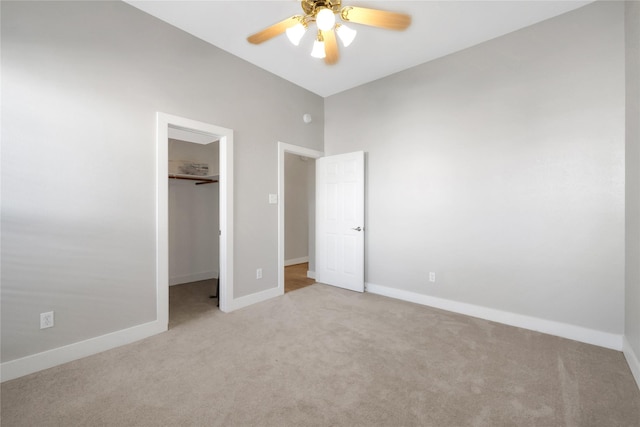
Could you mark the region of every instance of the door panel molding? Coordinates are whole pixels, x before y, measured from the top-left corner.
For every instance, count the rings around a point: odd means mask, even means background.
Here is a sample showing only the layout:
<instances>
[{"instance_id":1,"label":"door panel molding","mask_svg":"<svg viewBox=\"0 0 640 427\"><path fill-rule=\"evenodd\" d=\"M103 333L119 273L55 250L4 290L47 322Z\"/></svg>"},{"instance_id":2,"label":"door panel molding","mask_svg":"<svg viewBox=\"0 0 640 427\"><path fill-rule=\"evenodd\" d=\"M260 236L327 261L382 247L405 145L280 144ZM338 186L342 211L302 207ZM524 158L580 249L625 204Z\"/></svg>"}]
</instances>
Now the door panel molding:
<instances>
[{"instance_id":1,"label":"door panel molding","mask_svg":"<svg viewBox=\"0 0 640 427\"><path fill-rule=\"evenodd\" d=\"M316 162L316 281L323 283L359 292L364 292L364 163L365 156L363 151L324 157Z\"/></svg>"}]
</instances>

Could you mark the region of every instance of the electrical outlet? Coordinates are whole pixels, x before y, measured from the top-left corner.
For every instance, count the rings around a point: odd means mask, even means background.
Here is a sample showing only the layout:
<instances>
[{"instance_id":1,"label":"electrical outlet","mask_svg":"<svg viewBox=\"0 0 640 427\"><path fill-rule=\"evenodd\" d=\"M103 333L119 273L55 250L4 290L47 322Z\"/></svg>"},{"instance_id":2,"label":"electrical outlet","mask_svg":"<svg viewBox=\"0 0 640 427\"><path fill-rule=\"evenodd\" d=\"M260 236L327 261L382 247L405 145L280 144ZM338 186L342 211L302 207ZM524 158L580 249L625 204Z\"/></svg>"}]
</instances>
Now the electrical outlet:
<instances>
[{"instance_id":1,"label":"electrical outlet","mask_svg":"<svg viewBox=\"0 0 640 427\"><path fill-rule=\"evenodd\" d=\"M54 326L54 313L52 310L51 312L41 313L40 316L40 329L50 328Z\"/></svg>"},{"instance_id":2,"label":"electrical outlet","mask_svg":"<svg viewBox=\"0 0 640 427\"><path fill-rule=\"evenodd\" d=\"M436 281L436 273L434 272L430 272L429 275L429 282L431 282L435 283Z\"/></svg>"},{"instance_id":3,"label":"electrical outlet","mask_svg":"<svg viewBox=\"0 0 640 427\"><path fill-rule=\"evenodd\" d=\"M262 268L258 268L256 271L256 279L262 279Z\"/></svg>"}]
</instances>

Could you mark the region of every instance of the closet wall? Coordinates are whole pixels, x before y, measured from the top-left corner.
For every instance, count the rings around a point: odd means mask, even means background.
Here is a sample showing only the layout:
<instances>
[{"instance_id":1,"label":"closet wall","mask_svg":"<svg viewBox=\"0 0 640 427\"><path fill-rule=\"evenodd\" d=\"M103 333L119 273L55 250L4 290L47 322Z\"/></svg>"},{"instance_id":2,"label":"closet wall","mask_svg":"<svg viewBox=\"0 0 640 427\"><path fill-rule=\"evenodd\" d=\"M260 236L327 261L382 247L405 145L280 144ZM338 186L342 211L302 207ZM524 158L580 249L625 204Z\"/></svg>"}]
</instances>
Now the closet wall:
<instances>
[{"instance_id":1,"label":"closet wall","mask_svg":"<svg viewBox=\"0 0 640 427\"><path fill-rule=\"evenodd\" d=\"M169 284L173 285L218 277L219 264L219 183L196 185L194 181L169 178ZM169 139L169 173L176 173L174 161L186 160L209 164L209 176L219 174L219 145L217 141L205 145L171 139Z\"/></svg>"},{"instance_id":2,"label":"closet wall","mask_svg":"<svg viewBox=\"0 0 640 427\"><path fill-rule=\"evenodd\" d=\"M314 218L311 214L315 209L315 191L314 187L315 163L313 159L308 159L289 153L285 153L285 266L311 261L313 257L312 248L315 244L314 233Z\"/></svg>"}]
</instances>

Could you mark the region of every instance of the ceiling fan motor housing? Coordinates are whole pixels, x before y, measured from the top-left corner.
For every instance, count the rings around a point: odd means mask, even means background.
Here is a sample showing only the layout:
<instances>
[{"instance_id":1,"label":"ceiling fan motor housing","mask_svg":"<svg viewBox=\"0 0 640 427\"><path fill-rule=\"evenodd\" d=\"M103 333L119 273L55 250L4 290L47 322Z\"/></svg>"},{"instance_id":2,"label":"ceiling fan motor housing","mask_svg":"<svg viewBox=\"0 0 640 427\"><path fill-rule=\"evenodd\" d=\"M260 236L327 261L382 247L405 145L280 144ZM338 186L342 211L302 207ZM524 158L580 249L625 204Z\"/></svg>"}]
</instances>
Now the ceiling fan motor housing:
<instances>
[{"instance_id":1,"label":"ceiling fan motor housing","mask_svg":"<svg viewBox=\"0 0 640 427\"><path fill-rule=\"evenodd\" d=\"M335 13L339 13L341 5L341 0L301 0L301 6L305 14L305 15L314 17L320 9L325 8L332 10Z\"/></svg>"}]
</instances>

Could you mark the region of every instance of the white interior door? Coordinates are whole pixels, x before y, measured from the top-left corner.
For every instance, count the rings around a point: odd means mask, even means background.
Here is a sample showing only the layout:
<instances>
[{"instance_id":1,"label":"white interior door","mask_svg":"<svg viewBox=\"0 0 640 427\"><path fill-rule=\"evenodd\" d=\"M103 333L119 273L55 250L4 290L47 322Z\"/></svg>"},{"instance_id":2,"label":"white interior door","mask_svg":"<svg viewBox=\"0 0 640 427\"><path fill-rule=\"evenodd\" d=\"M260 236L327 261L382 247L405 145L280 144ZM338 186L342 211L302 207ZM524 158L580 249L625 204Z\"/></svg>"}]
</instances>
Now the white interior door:
<instances>
[{"instance_id":1,"label":"white interior door","mask_svg":"<svg viewBox=\"0 0 640 427\"><path fill-rule=\"evenodd\" d=\"M364 152L350 153L319 158L316 162L316 279L319 282L359 292L364 292Z\"/></svg>"}]
</instances>

